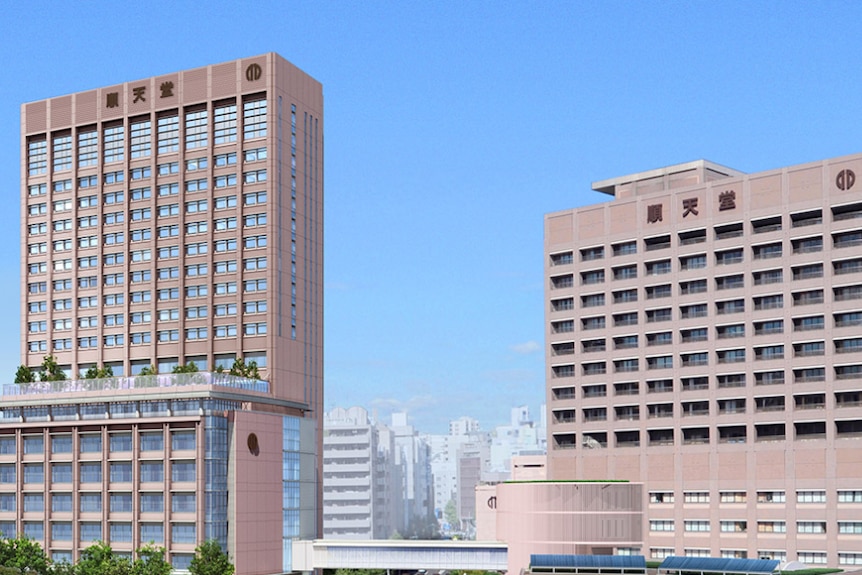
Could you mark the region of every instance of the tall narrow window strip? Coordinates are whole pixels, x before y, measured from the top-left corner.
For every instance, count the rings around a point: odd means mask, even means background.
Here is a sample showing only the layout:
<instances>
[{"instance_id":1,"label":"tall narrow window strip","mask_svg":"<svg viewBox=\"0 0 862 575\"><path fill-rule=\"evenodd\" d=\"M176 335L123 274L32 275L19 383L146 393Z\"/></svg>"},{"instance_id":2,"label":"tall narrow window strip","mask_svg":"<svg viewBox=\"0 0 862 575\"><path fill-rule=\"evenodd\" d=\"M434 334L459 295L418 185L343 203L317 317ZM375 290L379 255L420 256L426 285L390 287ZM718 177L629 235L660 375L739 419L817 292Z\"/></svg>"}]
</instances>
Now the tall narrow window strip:
<instances>
[{"instance_id":1,"label":"tall narrow window strip","mask_svg":"<svg viewBox=\"0 0 862 575\"><path fill-rule=\"evenodd\" d=\"M262 99L252 101L244 102L243 107L244 133L245 140L267 136L266 120L267 108L267 101Z\"/></svg>"},{"instance_id":2,"label":"tall narrow window strip","mask_svg":"<svg viewBox=\"0 0 862 575\"><path fill-rule=\"evenodd\" d=\"M94 130L78 132L78 168L98 165L98 133Z\"/></svg>"},{"instance_id":3,"label":"tall narrow window strip","mask_svg":"<svg viewBox=\"0 0 862 575\"><path fill-rule=\"evenodd\" d=\"M159 118L157 122L158 154L163 154L177 152L179 147L179 120L178 116L168 116Z\"/></svg>"},{"instance_id":4,"label":"tall narrow window strip","mask_svg":"<svg viewBox=\"0 0 862 575\"><path fill-rule=\"evenodd\" d=\"M65 135L63 136L57 136L53 138L53 169L56 173L58 171L71 170L72 166L72 135Z\"/></svg>"},{"instance_id":5,"label":"tall narrow window strip","mask_svg":"<svg viewBox=\"0 0 862 575\"><path fill-rule=\"evenodd\" d=\"M218 107L214 109L214 145L222 144L236 141L237 137L237 107L234 103L230 105Z\"/></svg>"},{"instance_id":6,"label":"tall narrow window strip","mask_svg":"<svg viewBox=\"0 0 862 575\"><path fill-rule=\"evenodd\" d=\"M106 127L103 134L104 150L104 163L120 162L125 159L125 127L119 124L118 126Z\"/></svg>"},{"instance_id":7,"label":"tall narrow window strip","mask_svg":"<svg viewBox=\"0 0 862 575\"><path fill-rule=\"evenodd\" d=\"M192 149L208 146L208 126L208 114L207 110L198 110L200 111L188 112L185 117L185 145L186 149Z\"/></svg>"},{"instance_id":8,"label":"tall narrow window strip","mask_svg":"<svg viewBox=\"0 0 862 575\"><path fill-rule=\"evenodd\" d=\"M152 129L150 120L146 120L130 124L130 138L131 150L130 154L132 159L150 156L151 152L151 143Z\"/></svg>"},{"instance_id":9,"label":"tall narrow window strip","mask_svg":"<svg viewBox=\"0 0 862 575\"><path fill-rule=\"evenodd\" d=\"M34 175L43 174L47 172L47 141L44 139L40 140L36 140L28 142L28 175Z\"/></svg>"}]
</instances>

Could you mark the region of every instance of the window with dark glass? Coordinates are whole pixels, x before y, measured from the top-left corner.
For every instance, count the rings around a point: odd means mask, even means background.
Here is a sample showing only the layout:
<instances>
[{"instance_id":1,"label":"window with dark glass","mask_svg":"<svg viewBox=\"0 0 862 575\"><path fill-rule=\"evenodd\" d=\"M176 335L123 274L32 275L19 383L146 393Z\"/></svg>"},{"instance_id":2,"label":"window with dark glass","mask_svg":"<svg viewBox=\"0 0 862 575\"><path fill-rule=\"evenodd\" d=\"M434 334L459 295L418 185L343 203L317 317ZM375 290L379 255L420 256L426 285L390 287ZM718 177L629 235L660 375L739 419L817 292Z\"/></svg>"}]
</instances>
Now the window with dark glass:
<instances>
[{"instance_id":1,"label":"window with dark glass","mask_svg":"<svg viewBox=\"0 0 862 575\"><path fill-rule=\"evenodd\" d=\"M862 258L851 259L838 261L833 262L833 269L834 275L842 275L862 272ZM822 275L822 264L821 266L821 277Z\"/></svg>"},{"instance_id":2,"label":"window with dark glass","mask_svg":"<svg viewBox=\"0 0 862 575\"><path fill-rule=\"evenodd\" d=\"M647 262L645 265L646 275L660 275L667 274L671 272L671 263L669 259L668 260L664 260L652 262Z\"/></svg>"},{"instance_id":3,"label":"window with dark glass","mask_svg":"<svg viewBox=\"0 0 862 575\"><path fill-rule=\"evenodd\" d=\"M706 267L706 254L699 254L690 256L680 257L680 269L684 271L696 269L701 269Z\"/></svg>"},{"instance_id":4,"label":"window with dark glass","mask_svg":"<svg viewBox=\"0 0 862 575\"><path fill-rule=\"evenodd\" d=\"M634 348L638 347L638 335L628 335L626 336L620 336L614 338L614 349L625 349Z\"/></svg>"},{"instance_id":5,"label":"window with dark glass","mask_svg":"<svg viewBox=\"0 0 862 575\"><path fill-rule=\"evenodd\" d=\"M822 210L818 209L809 211L791 214L791 227L794 228L820 224L822 223Z\"/></svg>"},{"instance_id":6,"label":"window with dark glass","mask_svg":"<svg viewBox=\"0 0 862 575\"><path fill-rule=\"evenodd\" d=\"M723 388L744 387L746 384L746 378L745 374L721 374L716 377L718 388Z\"/></svg>"},{"instance_id":7,"label":"window with dark glass","mask_svg":"<svg viewBox=\"0 0 862 575\"><path fill-rule=\"evenodd\" d=\"M556 266L561 265L565 265L573 263L573 255L571 251L554 254L551 254L551 265Z\"/></svg>"},{"instance_id":8,"label":"window with dark glass","mask_svg":"<svg viewBox=\"0 0 862 575\"><path fill-rule=\"evenodd\" d=\"M743 262L743 252L742 248L735 248L737 249L725 250L716 252L716 265L728 265Z\"/></svg>"},{"instance_id":9,"label":"window with dark glass","mask_svg":"<svg viewBox=\"0 0 862 575\"><path fill-rule=\"evenodd\" d=\"M599 247L585 248L580 250L581 257L581 261L591 261L605 258L604 257L604 246L597 246Z\"/></svg>"},{"instance_id":10,"label":"window with dark glass","mask_svg":"<svg viewBox=\"0 0 862 575\"><path fill-rule=\"evenodd\" d=\"M637 312L628 312L630 313L615 314L613 315L614 325L615 327L637 325L638 321Z\"/></svg>"},{"instance_id":11,"label":"window with dark glass","mask_svg":"<svg viewBox=\"0 0 862 575\"><path fill-rule=\"evenodd\" d=\"M704 304L697 304L682 306L680 306L680 315L681 319L686 319L706 317L708 315L707 304L703 303Z\"/></svg>"},{"instance_id":12,"label":"window with dark glass","mask_svg":"<svg viewBox=\"0 0 862 575\"><path fill-rule=\"evenodd\" d=\"M616 267L612 269L613 275L613 280L621 280L632 279L637 278L637 265L629 265L627 266L622 266Z\"/></svg>"},{"instance_id":13,"label":"window with dark glass","mask_svg":"<svg viewBox=\"0 0 862 575\"><path fill-rule=\"evenodd\" d=\"M681 246L706 242L706 229L700 229L698 230L689 230L678 233L679 242Z\"/></svg>"},{"instance_id":14,"label":"window with dark glass","mask_svg":"<svg viewBox=\"0 0 862 575\"><path fill-rule=\"evenodd\" d=\"M715 226L714 230L715 232L715 239L718 240L728 239L743 236L743 226L742 222L733 223Z\"/></svg>"},{"instance_id":15,"label":"window with dark glass","mask_svg":"<svg viewBox=\"0 0 862 575\"><path fill-rule=\"evenodd\" d=\"M681 341L684 343L699 342L708 340L708 332L707 328L697 328L691 329L681 330Z\"/></svg>"},{"instance_id":16,"label":"window with dark glass","mask_svg":"<svg viewBox=\"0 0 862 575\"><path fill-rule=\"evenodd\" d=\"M649 286L645 288L647 299L654 299L670 297L672 296L671 284L663 284L661 285L653 286Z\"/></svg>"},{"instance_id":17,"label":"window with dark glass","mask_svg":"<svg viewBox=\"0 0 862 575\"><path fill-rule=\"evenodd\" d=\"M612 251L614 256L628 255L637 253L637 245L636 241L626 241L628 242L623 242L612 245Z\"/></svg>"},{"instance_id":18,"label":"window with dark glass","mask_svg":"<svg viewBox=\"0 0 862 575\"><path fill-rule=\"evenodd\" d=\"M816 252L822 251L823 247L823 238L817 235L816 237L800 238L792 240L793 253L796 254Z\"/></svg>"},{"instance_id":19,"label":"window with dark glass","mask_svg":"<svg viewBox=\"0 0 862 575\"><path fill-rule=\"evenodd\" d=\"M638 296L637 289L626 289L626 290L613 291L613 300L614 304L635 302L638 300Z\"/></svg>"},{"instance_id":20,"label":"window with dark glass","mask_svg":"<svg viewBox=\"0 0 862 575\"><path fill-rule=\"evenodd\" d=\"M704 278L699 280L695 280L683 282L680 282L680 295L688 295L707 292L707 282Z\"/></svg>"},{"instance_id":21,"label":"window with dark glass","mask_svg":"<svg viewBox=\"0 0 862 575\"><path fill-rule=\"evenodd\" d=\"M647 341L647 345L649 346L668 345L672 343L672 332L666 331L662 332L650 333L646 334Z\"/></svg>"},{"instance_id":22,"label":"window with dark glass","mask_svg":"<svg viewBox=\"0 0 862 575\"><path fill-rule=\"evenodd\" d=\"M751 224L753 233L765 233L782 230L782 220L781 216L774 216L772 217L764 218L756 220L752 220Z\"/></svg>"}]
</instances>

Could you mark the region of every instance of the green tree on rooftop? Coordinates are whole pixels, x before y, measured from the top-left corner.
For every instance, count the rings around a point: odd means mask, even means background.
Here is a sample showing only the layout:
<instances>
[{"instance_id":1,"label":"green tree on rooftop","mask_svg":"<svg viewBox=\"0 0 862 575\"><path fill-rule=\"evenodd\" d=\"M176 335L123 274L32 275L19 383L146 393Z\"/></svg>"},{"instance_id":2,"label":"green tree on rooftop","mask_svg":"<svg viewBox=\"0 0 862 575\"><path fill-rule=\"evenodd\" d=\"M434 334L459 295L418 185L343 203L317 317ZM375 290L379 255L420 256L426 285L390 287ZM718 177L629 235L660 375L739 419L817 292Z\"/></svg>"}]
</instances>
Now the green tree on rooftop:
<instances>
[{"instance_id":1,"label":"green tree on rooftop","mask_svg":"<svg viewBox=\"0 0 862 575\"><path fill-rule=\"evenodd\" d=\"M138 373L140 374L138 375L145 376L157 375L157 371L155 367L151 364L151 365L145 367Z\"/></svg>"},{"instance_id":2,"label":"green tree on rooftop","mask_svg":"<svg viewBox=\"0 0 862 575\"><path fill-rule=\"evenodd\" d=\"M40 373L40 381L46 382L55 381L63 381L67 379L66 375L60 367L53 355L48 355L44 357Z\"/></svg>"},{"instance_id":3,"label":"green tree on rooftop","mask_svg":"<svg viewBox=\"0 0 862 575\"><path fill-rule=\"evenodd\" d=\"M196 373L199 371L195 363L193 361L186 364L178 365L173 368L172 373L177 374L192 373Z\"/></svg>"},{"instance_id":4,"label":"green tree on rooftop","mask_svg":"<svg viewBox=\"0 0 862 575\"><path fill-rule=\"evenodd\" d=\"M14 382L17 384L35 382L36 378L36 373L30 368L22 364L17 369Z\"/></svg>"},{"instance_id":5,"label":"green tree on rooftop","mask_svg":"<svg viewBox=\"0 0 862 575\"><path fill-rule=\"evenodd\" d=\"M100 369L95 366L91 367L85 372L84 377L86 379L98 379L102 378L113 377L113 372L111 367L103 365Z\"/></svg>"},{"instance_id":6,"label":"green tree on rooftop","mask_svg":"<svg viewBox=\"0 0 862 575\"><path fill-rule=\"evenodd\" d=\"M229 371L229 375L254 379L260 379L260 376L257 363L253 361L246 363L242 357L238 357L234 362Z\"/></svg>"}]
</instances>

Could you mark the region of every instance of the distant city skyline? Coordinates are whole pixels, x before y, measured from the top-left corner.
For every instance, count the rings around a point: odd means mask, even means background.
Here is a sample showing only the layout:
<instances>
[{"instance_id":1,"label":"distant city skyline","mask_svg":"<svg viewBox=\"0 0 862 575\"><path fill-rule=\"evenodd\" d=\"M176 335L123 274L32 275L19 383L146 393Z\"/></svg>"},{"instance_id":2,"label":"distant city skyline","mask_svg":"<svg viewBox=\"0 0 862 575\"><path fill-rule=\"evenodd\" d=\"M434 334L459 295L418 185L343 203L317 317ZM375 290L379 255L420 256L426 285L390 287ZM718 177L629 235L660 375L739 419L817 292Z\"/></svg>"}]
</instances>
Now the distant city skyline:
<instances>
[{"instance_id":1,"label":"distant city skyline","mask_svg":"<svg viewBox=\"0 0 862 575\"><path fill-rule=\"evenodd\" d=\"M509 422L484 431L476 419L464 415L450 420L447 434L425 433L413 426L406 412L393 413L389 419L377 417L361 406L337 406L324 414L323 484L324 488L324 537L350 539L387 539L396 532L405 537L434 538L436 533L472 538L476 535L476 486L502 482L513 478L517 464L543 468L546 449L546 424L543 405L535 419L528 405L510 407Z\"/></svg>"},{"instance_id":2,"label":"distant city skyline","mask_svg":"<svg viewBox=\"0 0 862 575\"><path fill-rule=\"evenodd\" d=\"M330 406L330 402L326 402L326 412L336 408L359 407L367 410L370 419L375 422L390 424L392 420L392 416L401 413L406 414L410 423L421 434L444 435L450 433L449 426L451 422L464 418L473 419L479 423L479 431L487 433L493 432L496 427L510 425L511 410L518 407L525 406L529 409L530 417L537 424L543 416L544 403L515 405L509 406L506 410L489 414L484 421L469 412L457 413L453 411L453 416L445 421L432 421L431 427L424 427L420 424L415 423L416 419L415 414L408 409L395 409L387 406L373 407L338 402L333 400Z\"/></svg>"},{"instance_id":3,"label":"distant city skyline","mask_svg":"<svg viewBox=\"0 0 862 575\"><path fill-rule=\"evenodd\" d=\"M326 134L325 153L325 410L335 405L361 405L385 413L407 409L419 430L442 433L450 419L466 412L491 429L513 405L539 406L544 396L542 217L547 213L597 202L589 183L620 174L702 158L750 172L859 152L860 142L854 121L862 109L854 90L862 78L862 45L853 34L836 33L836 25L862 17L862 4L848 2L679 4L603 3L363 3L262 1L248 7L218 1L201 8L163 1L121 5L98 0L84 5L39 1L6 5L10 26L0 43L5 69L0 101L0 177L6 202L20 202L20 104L275 50L325 85ZM12 213L0 228L1 316L7 326L0 335L0 377L11 381L19 362L20 215ZM200 30L214 31L215 41L200 41Z\"/></svg>"}]
</instances>

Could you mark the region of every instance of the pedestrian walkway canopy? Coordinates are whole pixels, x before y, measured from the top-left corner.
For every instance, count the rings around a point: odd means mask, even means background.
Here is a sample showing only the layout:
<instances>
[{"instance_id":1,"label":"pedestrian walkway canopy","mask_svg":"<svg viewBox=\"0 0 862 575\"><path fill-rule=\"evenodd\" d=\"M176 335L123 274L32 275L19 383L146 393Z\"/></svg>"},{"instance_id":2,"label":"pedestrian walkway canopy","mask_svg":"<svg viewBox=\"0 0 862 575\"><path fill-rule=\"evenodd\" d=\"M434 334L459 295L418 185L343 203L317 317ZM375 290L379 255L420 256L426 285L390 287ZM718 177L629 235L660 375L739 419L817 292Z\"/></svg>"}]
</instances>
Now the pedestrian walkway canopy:
<instances>
[{"instance_id":1,"label":"pedestrian walkway canopy","mask_svg":"<svg viewBox=\"0 0 862 575\"><path fill-rule=\"evenodd\" d=\"M568 555L546 554L531 554L530 567L530 573L600 574L646 574L646 562L644 557L640 555Z\"/></svg>"},{"instance_id":2,"label":"pedestrian walkway canopy","mask_svg":"<svg viewBox=\"0 0 862 575\"><path fill-rule=\"evenodd\" d=\"M498 542L433 540L295 540L292 545L292 571L311 571L315 569L378 569L401 570L458 570L507 571L507 544Z\"/></svg>"},{"instance_id":3,"label":"pedestrian walkway canopy","mask_svg":"<svg viewBox=\"0 0 862 575\"><path fill-rule=\"evenodd\" d=\"M767 575L773 573L779 565L779 560L744 559L670 556L665 558L658 568L658 575Z\"/></svg>"}]
</instances>

